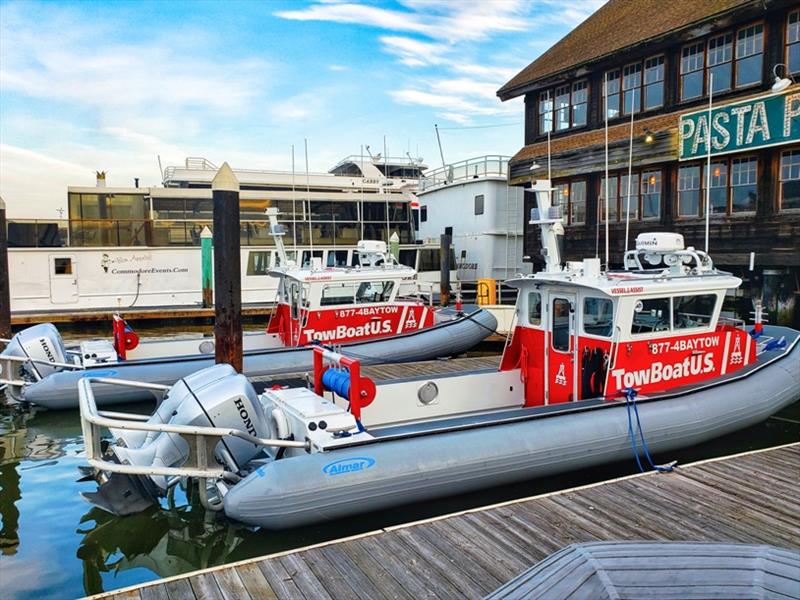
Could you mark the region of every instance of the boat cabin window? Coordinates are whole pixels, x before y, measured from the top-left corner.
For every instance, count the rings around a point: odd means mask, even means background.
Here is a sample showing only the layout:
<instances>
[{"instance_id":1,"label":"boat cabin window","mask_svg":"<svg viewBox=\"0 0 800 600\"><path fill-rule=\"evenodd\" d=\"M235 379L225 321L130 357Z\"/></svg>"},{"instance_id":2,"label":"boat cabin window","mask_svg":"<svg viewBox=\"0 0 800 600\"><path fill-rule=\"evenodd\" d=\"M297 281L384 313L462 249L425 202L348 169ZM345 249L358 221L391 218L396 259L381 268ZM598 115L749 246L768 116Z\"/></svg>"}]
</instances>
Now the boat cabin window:
<instances>
[{"instance_id":1,"label":"boat cabin window","mask_svg":"<svg viewBox=\"0 0 800 600\"><path fill-rule=\"evenodd\" d=\"M288 291L290 300L291 316L292 319L299 319L300 297L300 286L299 282L293 281L289 285Z\"/></svg>"},{"instance_id":2,"label":"boat cabin window","mask_svg":"<svg viewBox=\"0 0 800 600\"><path fill-rule=\"evenodd\" d=\"M288 261L292 263L296 262L296 251L292 250L287 250L286 253ZM275 258L275 267L285 266L289 265L281 265L281 259L280 255L276 253Z\"/></svg>"},{"instance_id":3,"label":"boat cabin window","mask_svg":"<svg viewBox=\"0 0 800 600\"><path fill-rule=\"evenodd\" d=\"M271 251L252 251L248 253L247 276L261 276L268 275L270 264Z\"/></svg>"},{"instance_id":4,"label":"boat cabin window","mask_svg":"<svg viewBox=\"0 0 800 600\"><path fill-rule=\"evenodd\" d=\"M308 268L312 266L311 261L312 257L317 258L322 262L323 254L323 250L316 250L312 251L306 250L302 252L302 259L301 266L304 268Z\"/></svg>"},{"instance_id":5,"label":"boat cabin window","mask_svg":"<svg viewBox=\"0 0 800 600\"><path fill-rule=\"evenodd\" d=\"M348 250L329 250L327 257L327 267L346 267L348 263L347 259L348 257Z\"/></svg>"},{"instance_id":6,"label":"boat cabin window","mask_svg":"<svg viewBox=\"0 0 800 600\"><path fill-rule=\"evenodd\" d=\"M321 306L326 306L348 304L353 304L356 290L356 284L352 282L342 282L338 283L326 284L323 288L320 302Z\"/></svg>"},{"instance_id":7,"label":"boat cabin window","mask_svg":"<svg viewBox=\"0 0 800 600\"><path fill-rule=\"evenodd\" d=\"M715 307L717 298L716 294L704 294L700 295L673 297L673 329L688 329L708 326L711 322Z\"/></svg>"},{"instance_id":8,"label":"boat cabin window","mask_svg":"<svg viewBox=\"0 0 800 600\"><path fill-rule=\"evenodd\" d=\"M356 293L356 303L366 303L385 302L389 300L394 286L394 281L373 281L371 282L364 282L360 284Z\"/></svg>"},{"instance_id":9,"label":"boat cabin window","mask_svg":"<svg viewBox=\"0 0 800 600\"><path fill-rule=\"evenodd\" d=\"M590 335L605 337L611 337L613 328L613 304L612 300L606 298L586 297L583 302L583 332Z\"/></svg>"},{"instance_id":10,"label":"boat cabin window","mask_svg":"<svg viewBox=\"0 0 800 600\"><path fill-rule=\"evenodd\" d=\"M72 259L69 257L58 257L53 259L54 271L54 275L73 275Z\"/></svg>"},{"instance_id":11,"label":"boat cabin window","mask_svg":"<svg viewBox=\"0 0 800 600\"><path fill-rule=\"evenodd\" d=\"M655 298L641 299L637 301L634 307L634 313L631 328L631 334L644 334L670 330L671 316L671 307L670 298Z\"/></svg>"},{"instance_id":12,"label":"boat cabin window","mask_svg":"<svg viewBox=\"0 0 800 600\"><path fill-rule=\"evenodd\" d=\"M563 298L556 298L553 300L552 321L552 346L554 350L565 352L570 352L570 301Z\"/></svg>"},{"instance_id":13,"label":"boat cabin window","mask_svg":"<svg viewBox=\"0 0 800 600\"><path fill-rule=\"evenodd\" d=\"M541 294L538 292L528 292L528 322L530 325L539 326L541 325Z\"/></svg>"}]
</instances>

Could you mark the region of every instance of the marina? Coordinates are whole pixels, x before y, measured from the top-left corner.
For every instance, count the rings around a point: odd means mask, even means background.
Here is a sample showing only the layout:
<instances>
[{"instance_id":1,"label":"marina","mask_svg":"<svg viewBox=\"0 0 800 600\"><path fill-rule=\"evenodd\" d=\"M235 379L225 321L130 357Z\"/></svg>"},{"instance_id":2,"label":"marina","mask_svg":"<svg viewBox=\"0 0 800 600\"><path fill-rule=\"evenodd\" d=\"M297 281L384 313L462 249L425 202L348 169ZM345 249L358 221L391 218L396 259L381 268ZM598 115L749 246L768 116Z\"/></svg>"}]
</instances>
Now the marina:
<instances>
[{"instance_id":1,"label":"marina","mask_svg":"<svg viewBox=\"0 0 800 600\"><path fill-rule=\"evenodd\" d=\"M124 600L159 598L427 598L482 598L525 569L567 545L586 541L637 540L686 540L760 544L796 549L800 531L796 518L798 504L796 474L800 466L800 444L794 444L688 464L669 474L642 474L536 496L383 529L340 540L258 558L96 596Z\"/></svg>"},{"instance_id":2,"label":"marina","mask_svg":"<svg viewBox=\"0 0 800 600\"><path fill-rule=\"evenodd\" d=\"M250 3L50 3L3 1L0 31L3 56L0 233L0 590L3 600L79 598L134 600L378 598L513 599L800 598L800 121L800 6L790 0L607 0L557 7L531 0L484 3L274 1L266 11Z\"/></svg>"}]
</instances>

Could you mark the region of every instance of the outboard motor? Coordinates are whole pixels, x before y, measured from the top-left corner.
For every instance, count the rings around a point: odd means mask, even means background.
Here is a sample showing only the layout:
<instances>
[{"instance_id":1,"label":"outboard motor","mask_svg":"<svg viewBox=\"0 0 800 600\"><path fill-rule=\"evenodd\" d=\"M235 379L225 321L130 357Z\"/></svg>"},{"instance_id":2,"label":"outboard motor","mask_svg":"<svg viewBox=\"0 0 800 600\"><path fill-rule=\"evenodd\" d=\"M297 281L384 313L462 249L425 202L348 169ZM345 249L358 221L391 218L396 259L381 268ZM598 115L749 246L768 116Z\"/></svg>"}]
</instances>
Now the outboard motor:
<instances>
[{"instance_id":1,"label":"outboard motor","mask_svg":"<svg viewBox=\"0 0 800 600\"><path fill-rule=\"evenodd\" d=\"M67 352L59 332L53 324L43 323L25 329L14 336L0 356L0 362L5 357L30 358L40 362L13 362L6 373L13 373L21 379L32 381L36 381L64 368L46 363L67 363ZM9 385L7 389L11 396L18 400L22 399L22 387Z\"/></svg>"},{"instance_id":2,"label":"outboard motor","mask_svg":"<svg viewBox=\"0 0 800 600\"><path fill-rule=\"evenodd\" d=\"M245 376L238 374L228 365L215 365L182 379L171 388L165 400L148 422L192 426L234 428L246 432L255 437L267 437L269 431L266 419L253 386ZM126 447L115 445L109 446L121 463L142 466L167 467L180 466L189 455L188 443L179 434L142 432L145 436L133 436L136 432L112 431L114 435L125 441ZM236 437L228 437L221 440L214 452L217 461L239 472L245 464L261 451L261 447ZM165 477L150 477L162 491L169 487Z\"/></svg>"}]
</instances>

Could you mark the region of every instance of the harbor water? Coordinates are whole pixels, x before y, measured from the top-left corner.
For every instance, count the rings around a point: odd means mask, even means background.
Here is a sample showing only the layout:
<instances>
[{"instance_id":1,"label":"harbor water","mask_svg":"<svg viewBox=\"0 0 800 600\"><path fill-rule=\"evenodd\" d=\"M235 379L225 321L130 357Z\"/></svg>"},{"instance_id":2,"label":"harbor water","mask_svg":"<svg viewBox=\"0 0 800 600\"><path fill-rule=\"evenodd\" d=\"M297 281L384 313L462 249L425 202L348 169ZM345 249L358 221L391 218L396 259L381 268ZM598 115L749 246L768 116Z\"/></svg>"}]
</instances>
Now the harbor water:
<instances>
[{"instance_id":1,"label":"harbor water","mask_svg":"<svg viewBox=\"0 0 800 600\"><path fill-rule=\"evenodd\" d=\"M351 535L393 525L493 503L576 486L636 472L634 457L624 462L481 492L407 506L397 509L286 531L263 531L227 521L224 516L204 512L196 498L179 489L161 504L134 516L117 517L89 505L79 494L95 490L95 482L79 482L79 466L86 465L77 411L54 412L12 405L0 408L0 591L3 599L42 598L72 598ZM796 404L758 425L700 446L654 458L658 461L677 460L681 463L797 441L800 437L800 404ZM192 335L206 332L200 327ZM168 335L186 334L168 331Z\"/></svg>"}]
</instances>

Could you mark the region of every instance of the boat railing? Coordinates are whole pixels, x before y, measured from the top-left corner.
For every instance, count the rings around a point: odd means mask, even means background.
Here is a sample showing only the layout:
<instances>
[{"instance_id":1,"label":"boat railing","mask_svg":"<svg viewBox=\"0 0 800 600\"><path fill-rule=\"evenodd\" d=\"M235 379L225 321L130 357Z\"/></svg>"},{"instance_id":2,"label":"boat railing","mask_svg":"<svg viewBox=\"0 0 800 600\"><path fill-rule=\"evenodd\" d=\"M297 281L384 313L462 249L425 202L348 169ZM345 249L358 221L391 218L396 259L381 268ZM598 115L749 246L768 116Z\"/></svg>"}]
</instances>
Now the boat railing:
<instances>
[{"instance_id":1,"label":"boat railing","mask_svg":"<svg viewBox=\"0 0 800 600\"><path fill-rule=\"evenodd\" d=\"M746 321L740 318L731 316L725 316L721 315L718 319L718 325L727 325L737 329L746 330Z\"/></svg>"},{"instance_id":2,"label":"boat railing","mask_svg":"<svg viewBox=\"0 0 800 600\"><path fill-rule=\"evenodd\" d=\"M147 422L149 416L139 414L97 410L92 384L114 385L149 390L157 394L165 394L171 386L101 377L84 377L78 383L80 416L87 460L91 466L99 471L151 476L209 478L227 477L233 479L238 477L234 462L222 452L222 458L230 464L220 466L215 458L215 450L223 437L235 437L259 446L309 449L309 442L301 441L259 438L237 429ZM122 464L110 461L101 446L102 428L122 430L177 434L186 441L189 451L182 466L163 466Z\"/></svg>"},{"instance_id":3,"label":"boat railing","mask_svg":"<svg viewBox=\"0 0 800 600\"><path fill-rule=\"evenodd\" d=\"M420 192L436 187L453 183L477 179L484 177L508 177L508 163L511 157L500 155L488 155L481 157L471 158L436 169L425 172L420 183Z\"/></svg>"},{"instance_id":4,"label":"boat railing","mask_svg":"<svg viewBox=\"0 0 800 600\"><path fill-rule=\"evenodd\" d=\"M85 368L81 365L21 356L7 356L0 356L0 385L24 386L28 386L43 379L35 368L29 371L34 379L34 382L20 379L15 379L15 372L14 365L25 364L34 365L40 365L62 369L81 370ZM1 339L0 343L6 343L11 340Z\"/></svg>"}]
</instances>

